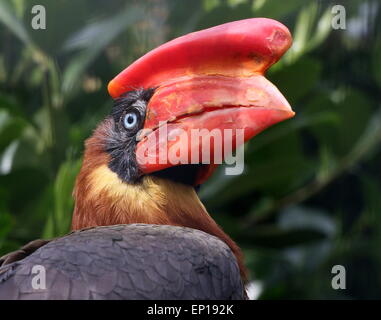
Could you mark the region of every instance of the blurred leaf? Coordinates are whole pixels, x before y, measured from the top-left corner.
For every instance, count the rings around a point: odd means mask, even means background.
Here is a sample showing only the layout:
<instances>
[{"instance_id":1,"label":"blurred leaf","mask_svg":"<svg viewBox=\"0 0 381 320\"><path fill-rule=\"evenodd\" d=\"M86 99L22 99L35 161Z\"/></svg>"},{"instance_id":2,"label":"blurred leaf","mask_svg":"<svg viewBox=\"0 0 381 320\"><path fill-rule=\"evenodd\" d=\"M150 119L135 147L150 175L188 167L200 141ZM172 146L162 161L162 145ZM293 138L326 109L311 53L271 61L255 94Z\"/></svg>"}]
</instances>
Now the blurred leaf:
<instances>
[{"instance_id":1,"label":"blurred leaf","mask_svg":"<svg viewBox=\"0 0 381 320\"><path fill-rule=\"evenodd\" d=\"M0 92L0 111L3 112L4 110L10 114L10 115L19 117L23 117L25 118L21 107L19 103L15 98L14 96Z\"/></svg>"},{"instance_id":2,"label":"blurred leaf","mask_svg":"<svg viewBox=\"0 0 381 320\"><path fill-rule=\"evenodd\" d=\"M243 174L237 176L225 177L221 181L222 187L216 187L216 193L212 194L209 190L209 196L207 199L207 205L212 206L215 204L225 205L241 197L247 197L250 192L261 190L262 193L277 194L285 194L287 190L292 189L301 184L307 177L311 176L314 165L304 157L301 152L301 146L299 137L296 132L288 132L287 135L280 136L270 144L262 144L260 151L251 151L249 148L245 154L245 165ZM240 188L234 188L237 184ZM253 141L253 146L255 145L255 141Z\"/></svg>"},{"instance_id":3,"label":"blurred leaf","mask_svg":"<svg viewBox=\"0 0 381 320\"><path fill-rule=\"evenodd\" d=\"M227 0L228 5L233 8L241 4L243 4L249 2L248 0Z\"/></svg>"},{"instance_id":4,"label":"blurred leaf","mask_svg":"<svg viewBox=\"0 0 381 320\"><path fill-rule=\"evenodd\" d=\"M198 22L196 29L199 30L212 27L221 24L237 20L243 19L252 18L251 2L245 1L241 2L233 7L226 1L221 1L219 5L214 7L208 11L205 11L201 16Z\"/></svg>"},{"instance_id":5,"label":"blurred leaf","mask_svg":"<svg viewBox=\"0 0 381 320\"><path fill-rule=\"evenodd\" d=\"M220 0L203 0L203 7L206 12L207 12L212 10L220 5Z\"/></svg>"},{"instance_id":6,"label":"blurred leaf","mask_svg":"<svg viewBox=\"0 0 381 320\"><path fill-rule=\"evenodd\" d=\"M1 83L5 82L8 76L7 73L7 69L6 71L4 56L2 55L0 55L0 83Z\"/></svg>"},{"instance_id":7,"label":"blurred leaf","mask_svg":"<svg viewBox=\"0 0 381 320\"><path fill-rule=\"evenodd\" d=\"M377 231L381 230L381 187L379 179L371 176L364 175L361 179L362 180L363 192L366 202L366 206L365 211L359 224L362 229L370 230L375 239L372 245L372 249L375 255L378 259L379 263L381 263L381 253L379 249L381 244L381 233Z\"/></svg>"},{"instance_id":8,"label":"blurred leaf","mask_svg":"<svg viewBox=\"0 0 381 320\"><path fill-rule=\"evenodd\" d=\"M19 18L21 18L23 15L25 11L25 1L27 0L11 0L12 3L14 8L15 15Z\"/></svg>"},{"instance_id":9,"label":"blurred leaf","mask_svg":"<svg viewBox=\"0 0 381 320\"><path fill-rule=\"evenodd\" d=\"M0 155L3 150L10 145L14 140L18 139L26 126L27 125L25 121L19 118L11 117L7 112L0 109Z\"/></svg>"},{"instance_id":10,"label":"blurred leaf","mask_svg":"<svg viewBox=\"0 0 381 320\"><path fill-rule=\"evenodd\" d=\"M298 60L303 55L319 46L328 36L331 30L331 20L332 18L331 7L328 7L323 14L319 17L318 3L315 1L310 1L307 6L306 4L300 12L296 21L295 29L293 33L293 43L291 47L279 63L273 68L276 70L286 64L291 64Z\"/></svg>"},{"instance_id":11,"label":"blurred leaf","mask_svg":"<svg viewBox=\"0 0 381 320\"><path fill-rule=\"evenodd\" d=\"M4 151L0 156L0 174L8 174L11 170L13 166L14 157L16 152L19 145L19 141L18 140L14 140Z\"/></svg>"},{"instance_id":12,"label":"blurred leaf","mask_svg":"<svg viewBox=\"0 0 381 320\"><path fill-rule=\"evenodd\" d=\"M381 134L381 108L371 118L368 123L366 129L346 156L334 161L332 155L329 153L322 153L322 159L324 159L320 167L320 171L316 170L317 176L309 182L304 184L302 187L294 191L282 198L275 201L266 201L265 206L261 207L260 217L265 217L271 214L275 211L291 204L297 204L313 196L346 171L351 169L360 162L365 160L372 153L377 150L380 144ZM255 215L256 211L255 209L248 218L246 223L250 225L250 222L256 221Z\"/></svg>"},{"instance_id":13,"label":"blurred leaf","mask_svg":"<svg viewBox=\"0 0 381 320\"><path fill-rule=\"evenodd\" d=\"M358 137L366 130L370 119L372 119L371 114L372 107L367 97L360 92L353 90L347 92L343 101L338 104L338 113L341 118L341 125L338 129L335 149L343 153L348 150L358 141Z\"/></svg>"},{"instance_id":14,"label":"blurred leaf","mask_svg":"<svg viewBox=\"0 0 381 320\"><path fill-rule=\"evenodd\" d=\"M257 152L260 152L260 149L272 143L286 135L296 131L300 131L301 129L314 127L315 126L325 125L329 126L336 125L340 120L336 113L332 111L320 111L312 113L306 113L303 109L303 113L298 114L296 118L291 121L284 122L277 125L269 130L265 134L257 136L254 140L249 142L249 147L247 152L247 156L253 155Z\"/></svg>"},{"instance_id":15,"label":"blurred leaf","mask_svg":"<svg viewBox=\"0 0 381 320\"><path fill-rule=\"evenodd\" d=\"M0 186L6 186L7 188L8 200L7 198L8 208L8 212L19 212L29 204L34 203L39 196L41 191L42 186L44 186L48 180L44 168L25 168L17 170L12 170L9 174L5 175L0 175Z\"/></svg>"},{"instance_id":16,"label":"blurred leaf","mask_svg":"<svg viewBox=\"0 0 381 320\"><path fill-rule=\"evenodd\" d=\"M335 175L336 171L337 171L338 161L330 150L323 146L322 145L319 151L320 158L319 167L317 168L316 177L317 181L320 181L320 183L325 183L325 182L330 180L333 175Z\"/></svg>"},{"instance_id":17,"label":"blurred leaf","mask_svg":"<svg viewBox=\"0 0 381 320\"><path fill-rule=\"evenodd\" d=\"M249 244L252 246L257 246L269 248L280 249L294 246L302 244L306 244L324 239L325 235L321 231L308 228L303 229L291 230L282 230L281 228L274 226L270 226L264 227L257 226L254 231L250 234L246 232L245 234L241 234L239 238L241 242L247 246Z\"/></svg>"},{"instance_id":18,"label":"blurred leaf","mask_svg":"<svg viewBox=\"0 0 381 320\"><path fill-rule=\"evenodd\" d=\"M314 242L333 237L336 232L336 227L334 221L327 213L317 210L307 208L300 206L292 206L282 211L276 225L264 225L258 224L253 227L244 229L241 233L242 240L252 244L272 248L287 248L303 244L304 245Z\"/></svg>"},{"instance_id":19,"label":"blurred leaf","mask_svg":"<svg viewBox=\"0 0 381 320\"><path fill-rule=\"evenodd\" d=\"M12 229L13 225L13 221L12 217L8 212L4 211L0 211L0 246L5 238Z\"/></svg>"},{"instance_id":20,"label":"blurred leaf","mask_svg":"<svg viewBox=\"0 0 381 320\"><path fill-rule=\"evenodd\" d=\"M317 24L316 29L312 37L307 44L306 49L306 51L310 51L316 48L323 43L323 42L328 36L331 31L332 30L331 25L332 16L331 7L328 7L324 13L321 16Z\"/></svg>"},{"instance_id":21,"label":"blurred leaf","mask_svg":"<svg viewBox=\"0 0 381 320\"><path fill-rule=\"evenodd\" d=\"M320 231L324 234L329 237L333 237L336 232L336 227L334 221L326 212L301 206L292 206L282 211L280 215L279 222L279 226L284 229L287 230L303 229L308 228Z\"/></svg>"},{"instance_id":22,"label":"blurred leaf","mask_svg":"<svg viewBox=\"0 0 381 320\"><path fill-rule=\"evenodd\" d=\"M376 44L373 55L372 60L373 70L373 74L377 82L379 87L381 87L381 38L379 38L376 42Z\"/></svg>"},{"instance_id":23,"label":"blurred leaf","mask_svg":"<svg viewBox=\"0 0 381 320\"><path fill-rule=\"evenodd\" d=\"M252 5L253 11L257 17L264 17L276 19L279 19L291 13L302 6L307 1L303 0L290 0L286 1L268 0L255 0Z\"/></svg>"},{"instance_id":24,"label":"blurred leaf","mask_svg":"<svg viewBox=\"0 0 381 320\"><path fill-rule=\"evenodd\" d=\"M308 41L311 36L314 23L316 18L317 12L318 7L316 2L310 2L308 6L307 4L301 11L298 16L295 29L293 33L293 42L291 50L295 56L301 55L306 49Z\"/></svg>"},{"instance_id":25,"label":"blurred leaf","mask_svg":"<svg viewBox=\"0 0 381 320\"><path fill-rule=\"evenodd\" d=\"M72 192L75 180L80 168L81 161L72 161L70 160L63 163L60 168L56 177L54 185L54 212L52 217L50 217L45 227L43 236L46 238L50 238L63 235L70 230L71 217L71 213L73 210L73 205L74 201L72 197Z\"/></svg>"},{"instance_id":26,"label":"blurred leaf","mask_svg":"<svg viewBox=\"0 0 381 320\"><path fill-rule=\"evenodd\" d=\"M350 167L357 163L358 161L362 161L368 157L374 152L379 150L381 139L381 108L376 111L365 126L365 130L360 137L355 143L353 148L344 160L346 166Z\"/></svg>"},{"instance_id":27,"label":"blurred leaf","mask_svg":"<svg viewBox=\"0 0 381 320\"><path fill-rule=\"evenodd\" d=\"M311 91L317 84L321 75L321 62L315 59L308 57L303 57L292 64L282 67L282 69L270 69L269 78L279 89L285 96L293 107L297 102Z\"/></svg>"},{"instance_id":28,"label":"blurred leaf","mask_svg":"<svg viewBox=\"0 0 381 320\"><path fill-rule=\"evenodd\" d=\"M143 14L143 8L139 6L135 6L127 5L120 13L103 21L98 21L85 27L76 33L68 40L64 46L65 50L77 48L80 48L84 50L76 55L65 69L62 82L62 90L67 96L73 89L77 87L78 82L83 73L92 61L99 55L102 50L126 28L139 21Z\"/></svg>"},{"instance_id":29,"label":"blurred leaf","mask_svg":"<svg viewBox=\"0 0 381 320\"><path fill-rule=\"evenodd\" d=\"M347 153L367 127L369 121L372 117L371 112L372 108L367 97L357 90L348 90L343 88L342 90L337 90L337 95L341 96L335 99L322 95L314 97L305 107L307 113L312 114L319 110L322 112L326 110L331 113L333 122L320 122L312 123L309 129L318 140L320 145L329 148L335 155L343 155Z\"/></svg>"},{"instance_id":30,"label":"blurred leaf","mask_svg":"<svg viewBox=\"0 0 381 320\"><path fill-rule=\"evenodd\" d=\"M1 22L11 31L23 42L26 44L31 44L31 40L28 34L28 33L22 23L16 16L12 11L11 7L9 5L9 1L5 0L0 0L0 22Z\"/></svg>"}]
</instances>

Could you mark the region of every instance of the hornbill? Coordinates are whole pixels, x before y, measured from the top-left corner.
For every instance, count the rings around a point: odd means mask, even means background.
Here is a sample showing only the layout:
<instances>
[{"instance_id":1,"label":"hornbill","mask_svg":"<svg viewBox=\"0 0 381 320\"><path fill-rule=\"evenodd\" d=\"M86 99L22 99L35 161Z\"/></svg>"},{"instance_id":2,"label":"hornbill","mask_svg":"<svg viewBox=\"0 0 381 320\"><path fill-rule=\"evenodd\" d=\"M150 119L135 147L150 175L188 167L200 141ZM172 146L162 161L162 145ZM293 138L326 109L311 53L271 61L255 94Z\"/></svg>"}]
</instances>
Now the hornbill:
<instances>
[{"instance_id":1,"label":"hornbill","mask_svg":"<svg viewBox=\"0 0 381 320\"><path fill-rule=\"evenodd\" d=\"M280 58L291 44L291 35L287 28L279 22L264 18L253 18L225 24L179 37L151 51L125 69L109 83L108 89L114 103L111 114L102 121L85 144L83 163L74 188L75 207L72 219L72 233L53 240L37 240L0 259L0 299L245 299L246 272L241 250L211 217L197 196L197 187L207 180L218 164L217 151L225 148L225 142L230 143L235 151L240 143L235 138L241 131L243 143L268 127L293 116L294 112L277 88L263 76L266 70ZM193 129L221 130L223 139L211 144L191 134ZM34 266L42 266L46 278L40 288L33 287ZM191 154L201 156L206 152L210 155L210 163L190 161ZM169 161L169 157L174 154L179 161ZM165 127L165 136L160 134ZM231 135L224 134L230 129Z\"/></svg>"}]
</instances>

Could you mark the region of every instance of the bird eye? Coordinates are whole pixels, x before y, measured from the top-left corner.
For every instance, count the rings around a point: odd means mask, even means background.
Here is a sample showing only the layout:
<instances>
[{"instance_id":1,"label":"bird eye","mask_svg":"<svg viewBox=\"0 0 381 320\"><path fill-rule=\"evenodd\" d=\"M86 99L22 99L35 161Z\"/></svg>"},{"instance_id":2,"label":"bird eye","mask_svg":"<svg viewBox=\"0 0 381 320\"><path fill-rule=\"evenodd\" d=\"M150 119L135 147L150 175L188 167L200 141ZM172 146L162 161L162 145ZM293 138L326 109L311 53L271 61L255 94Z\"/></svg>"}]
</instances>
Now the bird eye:
<instances>
[{"instance_id":1,"label":"bird eye","mask_svg":"<svg viewBox=\"0 0 381 320\"><path fill-rule=\"evenodd\" d=\"M136 114L131 112L126 114L125 115L123 120L123 124L126 129L131 129L135 127L138 121L138 118Z\"/></svg>"}]
</instances>

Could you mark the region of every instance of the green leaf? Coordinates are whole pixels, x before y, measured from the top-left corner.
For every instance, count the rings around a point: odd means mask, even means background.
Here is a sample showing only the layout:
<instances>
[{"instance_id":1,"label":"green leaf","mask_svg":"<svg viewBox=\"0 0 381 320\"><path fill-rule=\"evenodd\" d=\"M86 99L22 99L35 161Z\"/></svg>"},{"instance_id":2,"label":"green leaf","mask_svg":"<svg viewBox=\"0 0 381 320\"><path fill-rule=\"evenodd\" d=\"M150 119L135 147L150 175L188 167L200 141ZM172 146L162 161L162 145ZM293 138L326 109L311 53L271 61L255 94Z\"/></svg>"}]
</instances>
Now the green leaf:
<instances>
[{"instance_id":1,"label":"green leaf","mask_svg":"<svg viewBox=\"0 0 381 320\"><path fill-rule=\"evenodd\" d=\"M0 22L1 22L10 30L23 42L28 45L29 44L31 44L31 40L26 29L22 23L12 11L12 9L9 5L9 1L5 0L0 0Z\"/></svg>"},{"instance_id":2,"label":"green leaf","mask_svg":"<svg viewBox=\"0 0 381 320\"><path fill-rule=\"evenodd\" d=\"M203 9L207 12L212 10L220 5L220 0L203 0Z\"/></svg>"},{"instance_id":3,"label":"green leaf","mask_svg":"<svg viewBox=\"0 0 381 320\"><path fill-rule=\"evenodd\" d=\"M245 165L244 174L237 176L227 176L223 179L219 178L223 187L217 187L215 193L207 190L202 194L205 198L207 206L217 206L220 208L238 199L243 198L250 199L250 195L255 192L262 192L266 194L283 194L299 185L311 175L314 167L313 163L304 157L300 151L300 140L297 134L293 132L263 147L260 151L251 153L247 152L245 158ZM218 177L214 185L218 183ZM257 198L251 201L257 201Z\"/></svg>"},{"instance_id":4,"label":"green leaf","mask_svg":"<svg viewBox=\"0 0 381 320\"><path fill-rule=\"evenodd\" d=\"M373 69L373 75L377 82L379 87L381 88L381 38L378 38L377 42L376 40L376 45L374 51L372 59Z\"/></svg>"},{"instance_id":5,"label":"green leaf","mask_svg":"<svg viewBox=\"0 0 381 320\"><path fill-rule=\"evenodd\" d=\"M301 59L297 60L293 63L283 67L280 69L270 69L269 77L270 81L274 83L285 96L291 105L295 105L298 101L309 93L314 89L321 76L322 66L321 61L308 57L304 57Z\"/></svg>"},{"instance_id":6,"label":"green leaf","mask_svg":"<svg viewBox=\"0 0 381 320\"><path fill-rule=\"evenodd\" d=\"M282 211L279 218L278 225L284 230L302 230L307 228L318 231L322 233L328 237L334 237L337 231L336 225L334 220L327 212L298 205L300 206L291 206L287 208Z\"/></svg>"},{"instance_id":7,"label":"green leaf","mask_svg":"<svg viewBox=\"0 0 381 320\"><path fill-rule=\"evenodd\" d=\"M241 4L247 3L249 1L247 0L227 0L228 5L233 8Z\"/></svg>"},{"instance_id":8,"label":"green leaf","mask_svg":"<svg viewBox=\"0 0 381 320\"><path fill-rule=\"evenodd\" d=\"M143 8L140 6L132 5L127 5L120 13L112 17L89 25L77 32L67 40L63 50L82 49L69 63L65 69L63 74L62 89L65 95L70 95L71 91L78 87L78 83L86 69L91 63L100 53L108 45L122 32L128 27L139 21L143 14Z\"/></svg>"},{"instance_id":9,"label":"green leaf","mask_svg":"<svg viewBox=\"0 0 381 320\"><path fill-rule=\"evenodd\" d=\"M312 243L320 240L325 239L325 234L317 230L307 228L295 230L282 230L281 228L274 226L261 227L257 226L253 231L252 234L242 234L239 238L240 242L246 245L257 246L276 249L281 249L299 245Z\"/></svg>"},{"instance_id":10,"label":"green leaf","mask_svg":"<svg viewBox=\"0 0 381 320\"><path fill-rule=\"evenodd\" d=\"M357 163L366 159L378 151L381 139L381 108L370 117L368 122L366 123L365 128L361 135L357 140L350 152L344 160L345 164L349 168Z\"/></svg>"},{"instance_id":11,"label":"green leaf","mask_svg":"<svg viewBox=\"0 0 381 320\"><path fill-rule=\"evenodd\" d=\"M372 230L372 233L374 241L372 243L372 249L375 255L378 259L379 263L381 263L381 253L379 249L381 244L381 235L378 231L381 227L381 196L380 198L381 190L380 180L376 177L365 175L364 174L361 178L363 193L365 200L365 210L363 214L360 218L360 227L363 229Z\"/></svg>"},{"instance_id":12,"label":"green leaf","mask_svg":"<svg viewBox=\"0 0 381 320\"><path fill-rule=\"evenodd\" d=\"M0 245L1 243L11 231L13 226L13 221L12 217L8 212L0 210Z\"/></svg>"},{"instance_id":13,"label":"green leaf","mask_svg":"<svg viewBox=\"0 0 381 320\"><path fill-rule=\"evenodd\" d=\"M285 1L271 0L254 0L252 7L253 13L258 17L264 17L276 19L280 19L285 16L291 13L302 6L305 2L305 0L289 0Z\"/></svg>"},{"instance_id":14,"label":"green leaf","mask_svg":"<svg viewBox=\"0 0 381 320\"><path fill-rule=\"evenodd\" d=\"M303 129L307 128L311 128L323 126L335 126L340 120L336 113L332 111L325 111L325 110L314 112L308 113L303 110L300 114L299 112L296 117L290 121L287 121L279 124L269 130L266 131L266 134L263 134L256 137L255 140L248 142L249 146L248 150L246 155L250 157L252 153L254 157L256 152L260 152L260 149L269 145L275 142L285 136L294 132L298 132Z\"/></svg>"},{"instance_id":15,"label":"green leaf","mask_svg":"<svg viewBox=\"0 0 381 320\"><path fill-rule=\"evenodd\" d=\"M326 9L326 10L320 18L317 24L316 29L312 37L308 42L305 51L307 52L312 50L319 46L322 42L326 40L332 29L331 26L332 13L331 12L331 7L330 7Z\"/></svg>"},{"instance_id":16,"label":"green leaf","mask_svg":"<svg viewBox=\"0 0 381 320\"><path fill-rule=\"evenodd\" d=\"M336 109L337 113L340 117L340 126L338 126L336 132L330 138L334 144L333 148L337 154L345 154L355 145L362 134L368 127L369 122L372 118L372 105L369 97L365 95L360 91L355 90L345 90L343 99L336 104Z\"/></svg>"},{"instance_id":17,"label":"green leaf","mask_svg":"<svg viewBox=\"0 0 381 320\"><path fill-rule=\"evenodd\" d=\"M46 239L47 238L63 235L69 231L73 208L74 201L72 197L72 191L74 187L75 180L80 168L81 162L80 160L72 161L70 160L65 162L60 166L54 184L54 211L52 216L48 218L43 235Z\"/></svg>"},{"instance_id":18,"label":"green leaf","mask_svg":"<svg viewBox=\"0 0 381 320\"><path fill-rule=\"evenodd\" d=\"M27 124L23 119L15 117L13 119L5 110L0 110L0 154L14 141L20 138L21 135Z\"/></svg>"},{"instance_id":19,"label":"green leaf","mask_svg":"<svg viewBox=\"0 0 381 320\"><path fill-rule=\"evenodd\" d=\"M316 18L318 7L317 3L314 1L304 7L299 14L296 22L296 26L293 35L293 43L289 55L291 55L291 53L296 56L300 55L306 50L309 40L311 36L314 23Z\"/></svg>"},{"instance_id":20,"label":"green leaf","mask_svg":"<svg viewBox=\"0 0 381 320\"><path fill-rule=\"evenodd\" d=\"M293 36L293 43L291 47L279 63L275 65L274 69L280 68L284 65L291 64L297 60L303 55L316 48L326 40L331 30L331 23L330 23L332 16L331 11L331 7L328 7L320 17L318 16L319 10L318 3L315 1L310 1L309 5L305 5L298 15L294 31L292 32Z\"/></svg>"}]
</instances>

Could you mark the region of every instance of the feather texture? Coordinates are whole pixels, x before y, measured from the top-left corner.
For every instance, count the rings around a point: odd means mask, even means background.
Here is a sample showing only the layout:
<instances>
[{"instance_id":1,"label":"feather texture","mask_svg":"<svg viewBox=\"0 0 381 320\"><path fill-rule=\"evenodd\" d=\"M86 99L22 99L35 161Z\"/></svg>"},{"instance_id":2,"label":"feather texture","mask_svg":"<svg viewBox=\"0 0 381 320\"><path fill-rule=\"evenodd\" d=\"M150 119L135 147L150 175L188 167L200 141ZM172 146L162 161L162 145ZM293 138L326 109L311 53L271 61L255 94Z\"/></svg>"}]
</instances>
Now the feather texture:
<instances>
[{"instance_id":1,"label":"feather texture","mask_svg":"<svg viewBox=\"0 0 381 320\"><path fill-rule=\"evenodd\" d=\"M189 228L163 225L131 224L92 228L74 232L64 237L47 242L40 242L41 247L23 259L0 267L0 299L244 299L245 295L237 261L229 247L218 238L201 231ZM42 265L46 271L46 290L32 288L32 268L36 265Z\"/></svg>"}]
</instances>

